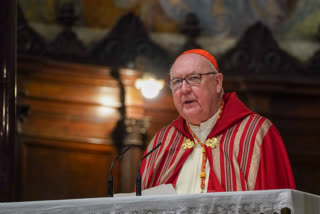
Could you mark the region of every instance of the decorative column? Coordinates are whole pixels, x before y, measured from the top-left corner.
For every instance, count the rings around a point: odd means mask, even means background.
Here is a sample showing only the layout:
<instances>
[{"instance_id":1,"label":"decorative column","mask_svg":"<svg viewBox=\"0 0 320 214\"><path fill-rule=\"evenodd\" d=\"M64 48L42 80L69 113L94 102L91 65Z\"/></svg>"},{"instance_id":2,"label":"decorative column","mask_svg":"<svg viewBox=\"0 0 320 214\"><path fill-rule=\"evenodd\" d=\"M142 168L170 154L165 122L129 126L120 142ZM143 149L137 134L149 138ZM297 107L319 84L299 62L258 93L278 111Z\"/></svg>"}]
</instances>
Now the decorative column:
<instances>
[{"instance_id":1,"label":"decorative column","mask_svg":"<svg viewBox=\"0 0 320 214\"><path fill-rule=\"evenodd\" d=\"M116 192L127 193L134 191L136 177L139 163L145 148L146 133L149 126L149 120L144 117L143 106L143 99L137 88L135 88L134 84L139 75L138 71L134 69L124 69L112 68L112 76L118 81L120 93L120 97L119 97L121 105L119 109L120 117L116 126L112 133L112 138L116 147L121 151L127 146L133 144L134 146L131 150L126 153L119 162L120 168L120 177L118 178L120 182L120 189Z\"/></svg>"},{"instance_id":2,"label":"decorative column","mask_svg":"<svg viewBox=\"0 0 320 214\"><path fill-rule=\"evenodd\" d=\"M146 120L144 120L144 113L143 98L140 93L135 87L135 81L138 77L137 71L133 71L137 68L138 61L143 61L144 70L154 74L166 76L168 71L170 58L168 53L150 39L147 31L144 26L142 21L133 13L128 13L119 19L111 31L107 33L105 37L95 45L90 54L95 57L94 63L101 65L108 66L112 68L111 74L118 83L120 95L119 98L121 104L119 108L120 117L112 133L112 138L115 145L120 152L126 144L135 144L136 146L126 153L120 161L120 183L120 192L134 192L135 180L137 173L137 168L144 149L143 142L143 138L147 124ZM119 71L123 68L127 68L128 71Z\"/></svg>"}]
</instances>

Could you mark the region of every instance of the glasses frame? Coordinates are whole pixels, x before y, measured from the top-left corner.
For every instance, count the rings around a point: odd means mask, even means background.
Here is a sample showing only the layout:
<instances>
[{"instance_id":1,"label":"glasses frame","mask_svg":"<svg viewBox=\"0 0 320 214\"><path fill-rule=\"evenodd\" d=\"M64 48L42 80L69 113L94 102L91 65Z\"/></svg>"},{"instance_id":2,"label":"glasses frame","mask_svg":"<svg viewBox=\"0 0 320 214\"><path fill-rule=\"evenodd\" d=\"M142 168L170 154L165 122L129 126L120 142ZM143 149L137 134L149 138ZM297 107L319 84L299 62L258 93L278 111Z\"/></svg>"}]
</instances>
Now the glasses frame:
<instances>
[{"instance_id":1,"label":"glasses frame","mask_svg":"<svg viewBox=\"0 0 320 214\"><path fill-rule=\"evenodd\" d=\"M169 80L168 85L169 88L173 91L179 90L182 86L183 82L184 79L189 86L195 85L199 85L202 79L203 74L204 75L215 74L219 74L216 72L209 72L207 73L193 73L189 74L183 78L176 78ZM199 84L190 84L187 79L189 77L194 75L199 75L200 79L200 80ZM181 80L181 86L177 87L174 89L172 89L171 84L171 82L174 80Z\"/></svg>"}]
</instances>

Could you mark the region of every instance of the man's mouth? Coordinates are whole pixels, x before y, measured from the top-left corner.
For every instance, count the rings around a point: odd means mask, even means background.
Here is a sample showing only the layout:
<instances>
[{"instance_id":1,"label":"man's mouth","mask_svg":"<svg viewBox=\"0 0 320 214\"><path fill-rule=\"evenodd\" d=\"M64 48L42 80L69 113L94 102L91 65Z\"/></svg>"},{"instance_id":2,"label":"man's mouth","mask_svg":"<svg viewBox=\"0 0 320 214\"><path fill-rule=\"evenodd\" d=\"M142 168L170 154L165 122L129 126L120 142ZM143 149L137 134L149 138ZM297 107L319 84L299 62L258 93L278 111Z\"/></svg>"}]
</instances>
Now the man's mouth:
<instances>
[{"instance_id":1,"label":"man's mouth","mask_svg":"<svg viewBox=\"0 0 320 214\"><path fill-rule=\"evenodd\" d=\"M188 100L183 103L188 104L194 102L193 100Z\"/></svg>"}]
</instances>

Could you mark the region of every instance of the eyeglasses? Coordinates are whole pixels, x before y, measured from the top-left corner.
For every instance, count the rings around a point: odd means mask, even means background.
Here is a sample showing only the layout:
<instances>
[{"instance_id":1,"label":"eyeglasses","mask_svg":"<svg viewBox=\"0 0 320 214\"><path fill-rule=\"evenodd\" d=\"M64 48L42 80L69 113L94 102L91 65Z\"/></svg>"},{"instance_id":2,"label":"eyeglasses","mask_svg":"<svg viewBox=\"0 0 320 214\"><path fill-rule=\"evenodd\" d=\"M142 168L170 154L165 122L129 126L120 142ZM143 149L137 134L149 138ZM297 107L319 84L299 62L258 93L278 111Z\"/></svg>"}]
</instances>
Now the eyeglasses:
<instances>
[{"instance_id":1,"label":"eyeglasses","mask_svg":"<svg viewBox=\"0 0 320 214\"><path fill-rule=\"evenodd\" d=\"M183 83L183 80L185 80L188 85L192 86L196 85L200 85L202 75L214 74L218 74L215 72L208 72L210 73L196 74L192 74L185 76L187 77L181 78L175 78L169 81L169 86L171 90L175 91L181 88Z\"/></svg>"}]
</instances>

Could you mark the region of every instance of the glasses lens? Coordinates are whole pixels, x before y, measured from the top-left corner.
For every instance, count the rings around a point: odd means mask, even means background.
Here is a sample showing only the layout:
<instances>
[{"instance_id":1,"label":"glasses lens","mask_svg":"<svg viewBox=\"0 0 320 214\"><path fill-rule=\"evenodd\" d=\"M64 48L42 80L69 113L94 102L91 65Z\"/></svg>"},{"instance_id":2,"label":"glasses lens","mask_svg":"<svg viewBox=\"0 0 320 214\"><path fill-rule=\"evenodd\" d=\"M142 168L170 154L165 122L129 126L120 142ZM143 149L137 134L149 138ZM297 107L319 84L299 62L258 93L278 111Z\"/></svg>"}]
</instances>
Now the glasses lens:
<instances>
[{"instance_id":1,"label":"glasses lens","mask_svg":"<svg viewBox=\"0 0 320 214\"><path fill-rule=\"evenodd\" d=\"M186 77L186 81L187 80L189 84L194 85L196 85L200 83L201 79L201 75L197 74L193 74L191 75Z\"/></svg>"},{"instance_id":2,"label":"glasses lens","mask_svg":"<svg viewBox=\"0 0 320 214\"><path fill-rule=\"evenodd\" d=\"M174 79L170 81L170 88L174 90L175 89L180 87L182 82L182 79Z\"/></svg>"}]
</instances>

